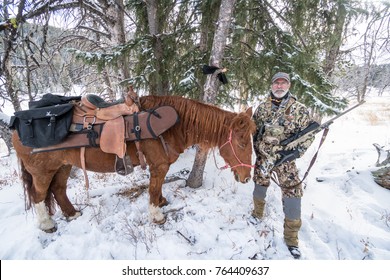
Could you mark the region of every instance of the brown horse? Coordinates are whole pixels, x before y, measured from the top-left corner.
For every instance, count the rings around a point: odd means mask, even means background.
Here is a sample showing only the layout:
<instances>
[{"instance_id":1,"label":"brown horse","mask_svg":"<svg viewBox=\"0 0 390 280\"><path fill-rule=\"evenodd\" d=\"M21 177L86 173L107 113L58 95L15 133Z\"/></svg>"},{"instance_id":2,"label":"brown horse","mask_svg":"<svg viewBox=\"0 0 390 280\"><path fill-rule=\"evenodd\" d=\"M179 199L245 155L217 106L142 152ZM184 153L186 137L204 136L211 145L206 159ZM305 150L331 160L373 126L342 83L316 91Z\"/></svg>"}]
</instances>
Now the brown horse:
<instances>
[{"instance_id":1,"label":"brown horse","mask_svg":"<svg viewBox=\"0 0 390 280\"><path fill-rule=\"evenodd\" d=\"M175 108L179 115L180 121L162 135L166 143L167 153L160 139L141 140L141 149L149 166L150 175L149 198L149 208L151 220L160 224L166 222L160 207L167 205L167 201L162 193L162 185L171 164L175 162L185 149L195 144L199 144L206 148L218 147L221 155L234 173L236 180L242 183L248 183L251 177L251 162L252 152L251 135L255 129L255 124L251 119L252 109L250 108L244 113L235 113L223 110L217 107L177 96L145 96L140 98L140 103L143 109L149 109L164 105L169 105ZM80 149L72 149L31 154L32 149L22 145L16 132L13 132L13 142L21 167L21 175L26 196L26 209L35 208L40 229L47 232L52 232L56 230L56 226L51 217L54 211L54 202L56 201L65 216L70 220L77 218L80 214L71 203L66 195L67 182L72 166L81 167ZM99 148L86 148L85 157L86 169L95 172L114 172L115 155L102 152ZM139 165L139 160L136 154L136 148L133 142L127 142L127 151L134 165Z\"/></svg>"}]
</instances>

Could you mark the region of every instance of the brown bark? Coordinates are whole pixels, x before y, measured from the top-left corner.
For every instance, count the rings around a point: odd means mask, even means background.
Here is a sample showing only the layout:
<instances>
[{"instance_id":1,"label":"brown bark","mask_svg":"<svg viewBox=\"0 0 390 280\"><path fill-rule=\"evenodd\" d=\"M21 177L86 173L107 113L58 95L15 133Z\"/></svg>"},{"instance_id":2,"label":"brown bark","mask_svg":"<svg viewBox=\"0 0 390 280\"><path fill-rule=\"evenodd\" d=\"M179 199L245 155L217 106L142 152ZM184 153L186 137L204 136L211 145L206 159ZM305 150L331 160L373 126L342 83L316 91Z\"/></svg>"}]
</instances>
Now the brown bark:
<instances>
[{"instance_id":1,"label":"brown bark","mask_svg":"<svg viewBox=\"0 0 390 280\"><path fill-rule=\"evenodd\" d=\"M335 27L333 31L333 35L326 54L325 64L323 67L324 72L326 73L328 77L331 77L334 70L339 57L340 52L340 48L342 44L342 40L345 22L346 21L347 13L344 3L339 3L335 23Z\"/></svg>"},{"instance_id":2,"label":"brown bark","mask_svg":"<svg viewBox=\"0 0 390 280\"><path fill-rule=\"evenodd\" d=\"M149 31L150 34L153 38L152 46L155 59L154 60L154 67L156 71L150 75L150 93L157 95L163 95L168 94L169 88L169 84L168 79L164 79L164 68L163 63L164 51L163 53L164 48L163 39L162 40L161 29L162 27L159 20L158 9L158 0L146 0Z\"/></svg>"},{"instance_id":3,"label":"brown bark","mask_svg":"<svg viewBox=\"0 0 390 280\"><path fill-rule=\"evenodd\" d=\"M126 43L125 20L125 13L123 0L118 0L113 4L108 4L107 15L112 18L116 20L110 24L108 21L108 25L110 29L111 39L114 45L123 45ZM125 81L130 78L129 65L129 61L128 57L124 57L117 62L119 79L121 81ZM125 83L120 86L121 90L122 98L126 93L128 85ZM109 77L105 74L104 79L106 80L106 84L112 84L108 82Z\"/></svg>"},{"instance_id":4,"label":"brown bark","mask_svg":"<svg viewBox=\"0 0 390 280\"><path fill-rule=\"evenodd\" d=\"M222 0L219 13L218 24L214 36L209 65L220 67L224 54L224 50L229 32L229 28L232 20L232 16L234 9L235 0ZM187 180L187 186L194 188L200 187L202 184L205 165L207 158L208 151L198 147L193 166L191 171ZM208 75L204 88L204 101L211 104L215 103L217 93L220 83L215 75Z\"/></svg>"}]
</instances>

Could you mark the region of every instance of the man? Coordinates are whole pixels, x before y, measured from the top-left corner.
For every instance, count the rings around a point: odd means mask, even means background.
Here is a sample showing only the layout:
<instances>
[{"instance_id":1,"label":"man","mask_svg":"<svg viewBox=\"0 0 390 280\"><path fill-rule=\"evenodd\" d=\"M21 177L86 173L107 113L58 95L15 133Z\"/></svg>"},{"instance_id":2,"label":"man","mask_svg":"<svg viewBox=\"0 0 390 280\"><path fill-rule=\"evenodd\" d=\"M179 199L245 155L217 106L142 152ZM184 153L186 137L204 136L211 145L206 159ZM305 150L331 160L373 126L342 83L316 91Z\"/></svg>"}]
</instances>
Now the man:
<instances>
[{"instance_id":1,"label":"man","mask_svg":"<svg viewBox=\"0 0 390 280\"><path fill-rule=\"evenodd\" d=\"M298 245L298 232L301 226L301 198L303 194L301 181L298 175L295 159L301 157L309 146L313 141L314 137L309 139L288 151L283 150L283 146L279 146L280 141L290 137L308 126L312 121L306 108L303 104L299 103L289 91L291 85L289 74L282 72L275 74L272 78L271 92L267 99L260 104L255 111L253 118L257 126L253 141L254 148L256 155L256 165L253 180L255 184L253 194L254 208L252 214L256 219L261 219L264 213L266 192L270 184L272 174L277 176L278 184L281 188L282 192L283 211L285 215L284 224L284 240L290 252L294 258L300 258L301 254Z\"/></svg>"}]
</instances>

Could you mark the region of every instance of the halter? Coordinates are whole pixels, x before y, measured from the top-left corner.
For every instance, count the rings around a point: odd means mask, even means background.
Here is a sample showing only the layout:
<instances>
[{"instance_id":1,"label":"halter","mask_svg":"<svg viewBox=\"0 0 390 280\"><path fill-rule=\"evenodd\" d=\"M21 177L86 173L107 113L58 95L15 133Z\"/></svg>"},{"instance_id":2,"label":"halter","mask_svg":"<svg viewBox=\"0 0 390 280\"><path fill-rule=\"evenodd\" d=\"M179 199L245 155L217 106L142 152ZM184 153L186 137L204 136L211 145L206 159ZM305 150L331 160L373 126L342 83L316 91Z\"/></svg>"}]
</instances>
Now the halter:
<instances>
[{"instance_id":1,"label":"halter","mask_svg":"<svg viewBox=\"0 0 390 280\"><path fill-rule=\"evenodd\" d=\"M231 167L225 160L225 164L226 163L224 166L220 167L218 167L216 162L215 155L214 153L214 159L216 167L220 170L223 170L228 168L232 169L236 167L243 166L251 168L253 168L256 166L254 165L246 164L244 163L238 158L236 153L232 144L232 130L230 129L229 137L227 142L220 146L219 150L221 150L226 144L230 144L230 148L231 148L236 159L236 160L240 163L236 165Z\"/></svg>"}]
</instances>

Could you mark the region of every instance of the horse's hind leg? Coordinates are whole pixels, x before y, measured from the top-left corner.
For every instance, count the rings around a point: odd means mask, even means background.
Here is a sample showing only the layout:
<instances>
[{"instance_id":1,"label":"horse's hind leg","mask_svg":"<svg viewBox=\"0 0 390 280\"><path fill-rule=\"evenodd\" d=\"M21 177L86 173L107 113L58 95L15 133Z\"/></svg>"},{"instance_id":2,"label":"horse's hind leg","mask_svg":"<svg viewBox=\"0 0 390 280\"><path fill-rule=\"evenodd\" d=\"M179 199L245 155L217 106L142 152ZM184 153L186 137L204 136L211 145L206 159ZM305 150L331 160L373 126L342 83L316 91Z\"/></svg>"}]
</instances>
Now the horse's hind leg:
<instances>
[{"instance_id":1,"label":"horse's hind leg","mask_svg":"<svg viewBox=\"0 0 390 280\"><path fill-rule=\"evenodd\" d=\"M56 224L50 215L52 203L52 197L50 192L48 191L52 176L51 174L40 175L42 176L33 176L32 179L33 182L31 191L31 195L34 205L35 210L37 217L38 223L38 227L42 230L46 232L52 232L56 231Z\"/></svg>"},{"instance_id":2,"label":"horse's hind leg","mask_svg":"<svg viewBox=\"0 0 390 280\"><path fill-rule=\"evenodd\" d=\"M66 193L67 183L72 167L71 165L64 165L58 170L54 176L50 185L50 189L53 194L55 199L60 207L64 215L69 221L77 218L82 214L78 211L77 211L71 203Z\"/></svg>"},{"instance_id":3,"label":"horse's hind leg","mask_svg":"<svg viewBox=\"0 0 390 280\"><path fill-rule=\"evenodd\" d=\"M56 231L56 223L51 217L50 212L54 212L51 209L53 203L52 198L54 197L64 214L69 219L74 219L80 216L80 212L76 211L72 204L70 202L66 194L66 185L71 169L70 165L61 166L58 170L46 173L45 176L33 176L34 188L33 200L38 222L38 227L42 230L50 233Z\"/></svg>"},{"instance_id":4,"label":"horse's hind leg","mask_svg":"<svg viewBox=\"0 0 390 280\"><path fill-rule=\"evenodd\" d=\"M38 222L38 226L41 230L46 232L49 233L55 232L57 229L56 224L52 218L50 216L48 210L46 206L45 201L41 201L41 202L34 204L34 206L36 213Z\"/></svg>"}]
</instances>

